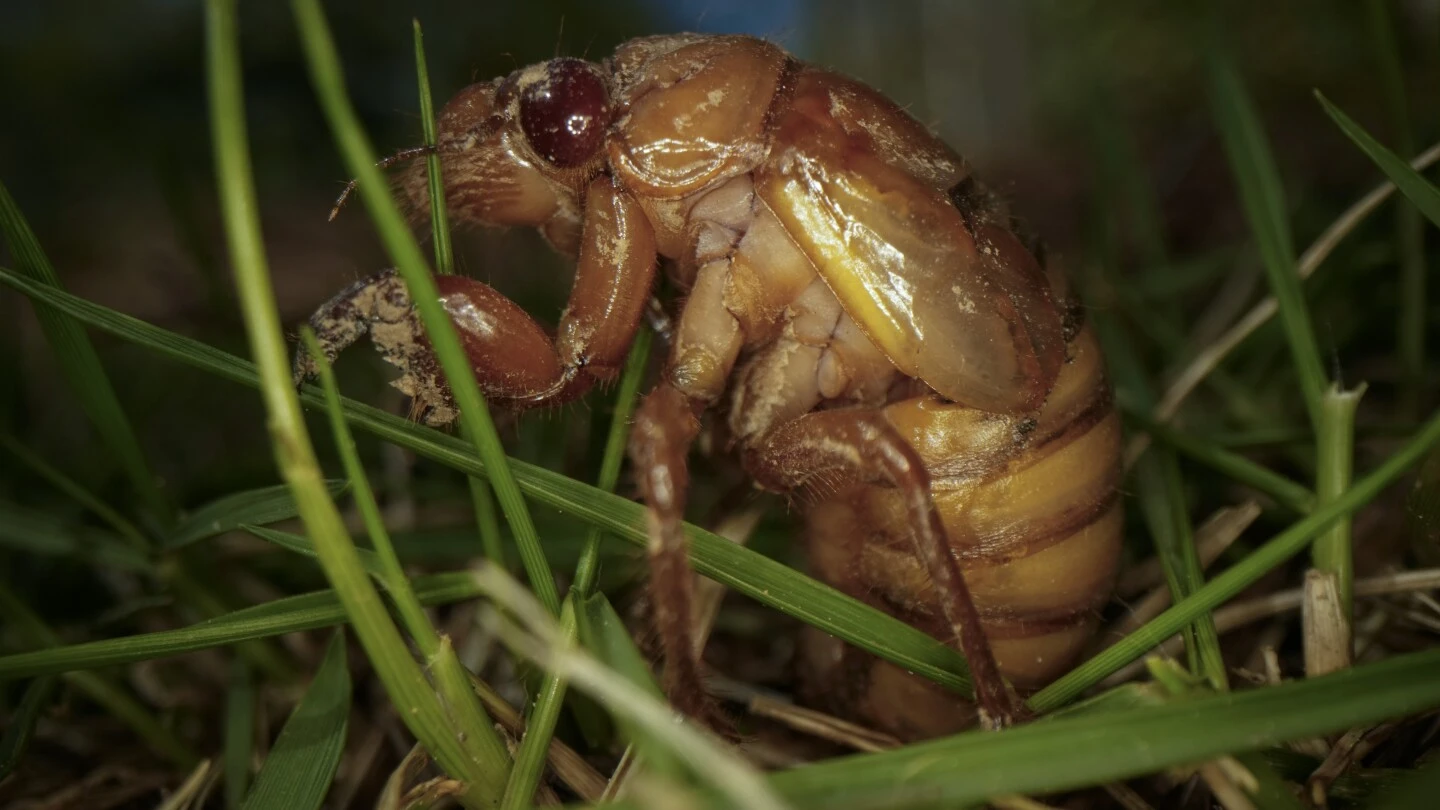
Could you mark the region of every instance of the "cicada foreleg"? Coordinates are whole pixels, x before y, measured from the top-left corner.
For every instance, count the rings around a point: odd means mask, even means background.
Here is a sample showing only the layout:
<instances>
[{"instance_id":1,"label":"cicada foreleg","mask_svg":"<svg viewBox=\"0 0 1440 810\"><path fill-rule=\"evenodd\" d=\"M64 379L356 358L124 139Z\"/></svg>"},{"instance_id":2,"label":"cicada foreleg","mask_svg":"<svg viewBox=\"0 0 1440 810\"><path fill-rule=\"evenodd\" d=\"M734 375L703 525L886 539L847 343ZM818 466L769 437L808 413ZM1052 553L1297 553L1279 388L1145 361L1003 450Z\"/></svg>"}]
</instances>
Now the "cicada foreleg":
<instances>
[{"instance_id":1,"label":"cicada foreleg","mask_svg":"<svg viewBox=\"0 0 1440 810\"><path fill-rule=\"evenodd\" d=\"M913 546L933 582L945 616L970 667L982 724L992 728L1004 727L1021 718L1022 711L998 667L962 573L956 561L931 494L929 475L921 458L879 411L868 409L814 411L773 428L752 449L747 465L760 484L776 490L796 490L817 479L829 482L845 479L894 486L901 494L911 528Z\"/></svg>"},{"instance_id":2,"label":"cicada foreleg","mask_svg":"<svg viewBox=\"0 0 1440 810\"><path fill-rule=\"evenodd\" d=\"M508 406L522 408L568 401L618 373L651 294L656 262L654 237L635 200L604 176L593 181L587 195L582 243L574 285L554 340L525 311L485 283L461 276L438 276L435 280L442 304L456 327L471 366L485 395ZM328 360L367 333L385 358L404 372L396 385L425 408L428 423L445 426L456 419L452 396L426 338L405 283L391 270L355 284L322 307L311 319ZM314 375L313 360L302 351L295 360L296 384Z\"/></svg>"}]
</instances>

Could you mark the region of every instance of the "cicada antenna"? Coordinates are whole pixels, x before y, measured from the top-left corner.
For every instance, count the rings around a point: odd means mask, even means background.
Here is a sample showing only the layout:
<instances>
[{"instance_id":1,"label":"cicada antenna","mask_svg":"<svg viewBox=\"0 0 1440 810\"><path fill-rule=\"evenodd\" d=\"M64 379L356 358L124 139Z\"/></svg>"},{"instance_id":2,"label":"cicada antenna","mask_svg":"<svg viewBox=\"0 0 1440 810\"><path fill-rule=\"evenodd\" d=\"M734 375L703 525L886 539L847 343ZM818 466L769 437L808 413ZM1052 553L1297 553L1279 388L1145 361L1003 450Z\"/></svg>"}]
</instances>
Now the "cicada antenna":
<instances>
[{"instance_id":1,"label":"cicada antenna","mask_svg":"<svg viewBox=\"0 0 1440 810\"><path fill-rule=\"evenodd\" d=\"M404 149L382 159L376 164L378 168L385 169L402 162L439 153L439 149L432 145L427 145ZM358 184L358 179L352 179L344 188L335 203L329 216L329 221L333 221L337 216Z\"/></svg>"}]
</instances>

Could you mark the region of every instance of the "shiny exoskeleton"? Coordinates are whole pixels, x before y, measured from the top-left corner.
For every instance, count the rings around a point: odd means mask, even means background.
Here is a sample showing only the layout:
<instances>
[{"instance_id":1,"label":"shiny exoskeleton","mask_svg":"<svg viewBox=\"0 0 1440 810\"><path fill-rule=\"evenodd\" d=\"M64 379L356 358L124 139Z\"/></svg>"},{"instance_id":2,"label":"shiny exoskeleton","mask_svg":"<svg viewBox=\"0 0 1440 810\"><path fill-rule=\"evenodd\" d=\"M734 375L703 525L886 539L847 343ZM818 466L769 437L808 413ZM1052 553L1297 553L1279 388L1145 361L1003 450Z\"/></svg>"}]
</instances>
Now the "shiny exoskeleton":
<instances>
[{"instance_id":1,"label":"shiny exoskeleton","mask_svg":"<svg viewBox=\"0 0 1440 810\"><path fill-rule=\"evenodd\" d=\"M553 339L531 317L485 284L453 275L436 279L483 388L491 400L519 408L566 401L616 376L653 293L662 261L682 296L667 303L674 323L663 377L640 404L630 454L651 519L651 590L670 699L689 714L713 719L691 644L691 587L681 523L687 488L686 456L708 408L725 413L733 448L759 487L805 495L809 559L819 578L960 648L972 665L982 717L995 726L1015 719L1014 693L1050 680L1074 660L1109 593L1119 550L1121 511L1116 495L1120 433L1097 344L1059 274L1047 271L998 199L973 179L965 162L889 100L851 79L799 62L771 44L750 37L679 35L631 40L603 64L558 58L461 91L442 110L438 138L447 203L457 220L502 226L531 225L577 262L573 291ZM972 723L975 709L924 680L812 630L800 648L805 690L829 708L909 738L932 736ZM435 426L454 421L454 405L400 280L388 272L354 285L320 309L312 320L330 357L366 333L403 374L397 382ZM424 165L414 164L399 175L399 188L418 222L429 213ZM313 370L301 354L297 379Z\"/></svg>"}]
</instances>

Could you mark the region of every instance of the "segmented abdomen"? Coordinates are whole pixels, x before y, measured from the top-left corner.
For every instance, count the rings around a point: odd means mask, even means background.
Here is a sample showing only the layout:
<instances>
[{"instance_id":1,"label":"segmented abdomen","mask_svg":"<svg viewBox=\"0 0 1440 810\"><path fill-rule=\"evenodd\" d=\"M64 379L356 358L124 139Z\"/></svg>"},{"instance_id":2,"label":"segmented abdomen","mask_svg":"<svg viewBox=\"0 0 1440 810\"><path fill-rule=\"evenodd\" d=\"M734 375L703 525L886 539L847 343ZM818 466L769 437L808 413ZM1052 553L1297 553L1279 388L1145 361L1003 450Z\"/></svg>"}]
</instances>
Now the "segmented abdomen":
<instances>
[{"instance_id":1,"label":"segmented abdomen","mask_svg":"<svg viewBox=\"0 0 1440 810\"><path fill-rule=\"evenodd\" d=\"M923 396L889 404L886 415L922 456L932 477L932 492L1003 673L1021 691L1042 685L1067 670L1092 634L1111 591L1121 544L1122 507L1116 494L1120 472L1120 429L1094 335L1085 328L1068 344L1069 359L1044 408L1031 419L989 414ZM809 551L813 573L843 590L953 645L948 624L938 610L927 572L914 555L909 526L897 491L884 486L855 485L827 497L808 510ZM939 687L813 632L806 641L801 664L812 696L904 738L923 738L953 731L973 721L973 710Z\"/></svg>"}]
</instances>

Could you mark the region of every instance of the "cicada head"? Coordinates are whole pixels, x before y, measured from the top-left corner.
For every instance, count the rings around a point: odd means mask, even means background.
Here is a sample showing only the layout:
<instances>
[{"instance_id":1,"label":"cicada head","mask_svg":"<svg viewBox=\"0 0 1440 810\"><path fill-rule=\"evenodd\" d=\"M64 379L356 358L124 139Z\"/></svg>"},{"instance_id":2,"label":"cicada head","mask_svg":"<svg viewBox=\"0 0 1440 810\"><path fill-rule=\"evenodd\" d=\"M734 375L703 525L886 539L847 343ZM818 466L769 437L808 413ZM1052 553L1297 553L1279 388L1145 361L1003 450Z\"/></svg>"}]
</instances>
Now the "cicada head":
<instances>
[{"instance_id":1,"label":"cicada head","mask_svg":"<svg viewBox=\"0 0 1440 810\"><path fill-rule=\"evenodd\" d=\"M441 158L447 205L457 220L488 225L544 225L562 211L575 211L586 183L603 166L605 137L612 117L608 82L602 68L579 59L561 58L524 68L501 80L473 84L463 89L444 106L437 119L437 151ZM399 185L417 220L428 216L428 184L425 163L416 161L403 172Z\"/></svg>"}]
</instances>

